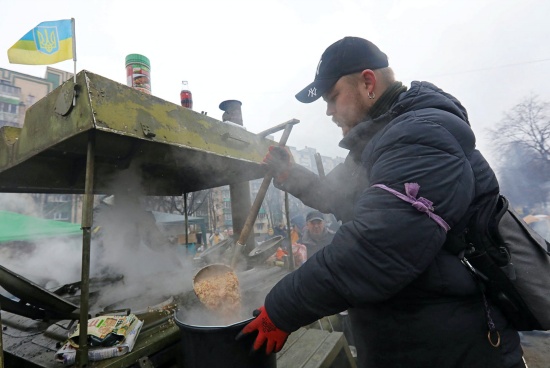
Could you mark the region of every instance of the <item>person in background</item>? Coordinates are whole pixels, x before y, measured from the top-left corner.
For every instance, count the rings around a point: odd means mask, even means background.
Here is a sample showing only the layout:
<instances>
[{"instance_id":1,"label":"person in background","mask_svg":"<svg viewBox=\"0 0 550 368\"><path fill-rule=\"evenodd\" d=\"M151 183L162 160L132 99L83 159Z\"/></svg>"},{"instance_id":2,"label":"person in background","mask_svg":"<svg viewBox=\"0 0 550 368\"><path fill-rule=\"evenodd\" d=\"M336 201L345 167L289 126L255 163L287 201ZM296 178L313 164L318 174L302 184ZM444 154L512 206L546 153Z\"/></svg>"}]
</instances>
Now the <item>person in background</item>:
<instances>
[{"instance_id":1,"label":"person in background","mask_svg":"<svg viewBox=\"0 0 550 368\"><path fill-rule=\"evenodd\" d=\"M307 257L310 258L318 251L325 246L331 243L334 237L335 233L326 226L325 216L319 211L314 210L308 213L306 217L306 228L302 236L302 243L307 247ZM354 340L349 318L349 315L347 311L343 311L337 314L337 316L341 327L339 330L343 332L352 351L352 355L356 356L356 352Z\"/></svg>"},{"instance_id":2,"label":"person in background","mask_svg":"<svg viewBox=\"0 0 550 368\"><path fill-rule=\"evenodd\" d=\"M447 242L460 241L470 218L494 200L499 192L498 181L489 164L475 147L475 136L471 128L466 110L455 97L428 82L413 81L409 88L396 80L385 53L370 41L356 37L346 37L327 47L317 66L314 81L295 96L300 102L309 103L322 97L326 104L326 112L344 133L340 146L350 151L344 164L332 170L323 180L293 162L288 150L272 146L264 160L274 175L275 185L324 213L333 213L342 223L332 242L318 251L301 266L278 282L268 294L256 318L244 327L239 336L257 332L253 349L265 348L267 354L281 349L290 333L325 316L348 310L357 350L357 363L360 368L404 367L411 368L437 367L442 368L525 368L518 333L498 308L485 296L476 281L457 256L449 251Z\"/></svg>"},{"instance_id":3,"label":"person in background","mask_svg":"<svg viewBox=\"0 0 550 368\"><path fill-rule=\"evenodd\" d=\"M308 213L306 217L306 228L302 236L302 244L306 245L308 258L312 257L314 253L332 242L335 233L327 228L324 216L321 212L316 210Z\"/></svg>"},{"instance_id":4,"label":"person in background","mask_svg":"<svg viewBox=\"0 0 550 368\"><path fill-rule=\"evenodd\" d=\"M215 230L214 232L215 233L210 236L209 241L210 245L213 246L217 244L222 240L223 240L223 236L220 234L219 230Z\"/></svg>"},{"instance_id":5,"label":"person in background","mask_svg":"<svg viewBox=\"0 0 550 368\"><path fill-rule=\"evenodd\" d=\"M286 238L288 236L286 227L282 223L275 227L274 228L274 236L281 236L284 238Z\"/></svg>"},{"instance_id":6,"label":"person in background","mask_svg":"<svg viewBox=\"0 0 550 368\"><path fill-rule=\"evenodd\" d=\"M302 234L304 230L305 225L305 221L302 215L297 215L291 218L291 244L300 243L301 243Z\"/></svg>"}]
</instances>

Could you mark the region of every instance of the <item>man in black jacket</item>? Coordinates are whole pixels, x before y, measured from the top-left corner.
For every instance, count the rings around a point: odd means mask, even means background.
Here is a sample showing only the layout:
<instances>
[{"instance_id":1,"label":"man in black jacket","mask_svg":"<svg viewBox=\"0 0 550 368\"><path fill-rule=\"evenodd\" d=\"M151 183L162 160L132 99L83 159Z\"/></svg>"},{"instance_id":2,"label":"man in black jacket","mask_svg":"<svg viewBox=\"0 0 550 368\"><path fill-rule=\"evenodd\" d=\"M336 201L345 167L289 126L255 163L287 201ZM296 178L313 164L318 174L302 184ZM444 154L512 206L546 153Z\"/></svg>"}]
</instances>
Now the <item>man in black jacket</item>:
<instances>
[{"instance_id":1,"label":"man in black jacket","mask_svg":"<svg viewBox=\"0 0 550 368\"><path fill-rule=\"evenodd\" d=\"M289 333L322 317L348 309L353 329L359 367L368 368L406 367L410 368L457 367L523 368L519 336L499 310L484 298L474 279L456 256L447 251L444 245L449 237L463 232L470 217L500 191L491 167L475 147L475 137L470 127L466 110L456 98L427 82L414 82L408 88L395 80L386 55L374 44L358 37L347 37L329 46L321 57L313 82L295 96L302 102L309 103L322 97L327 105L327 113L342 130L344 136L339 145L351 151L343 165L336 168L322 180L293 164L283 150L273 150L265 160L276 173L275 184L299 198L306 204L327 213L332 211L343 223L331 243L320 250L301 267L281 280L268 294L258 317L243 329L243 334L259 331L253 348L258 349L266 342L266 353L281 349Z\"/></svg>"},{"instance_id":2,"label":"man in black jacket","mask_svg":"<svg viewBox=\"0 0 550 368\"><path fill-rule=\"evenodd\" d=\"M307 257L310 258L319 250L332 242L335 233L326 227L324 216L320 211L315 210L308 213L306 217L306 229L303 234L301 242L306 246L307 252Z\"/></svg>"}]
</instances>

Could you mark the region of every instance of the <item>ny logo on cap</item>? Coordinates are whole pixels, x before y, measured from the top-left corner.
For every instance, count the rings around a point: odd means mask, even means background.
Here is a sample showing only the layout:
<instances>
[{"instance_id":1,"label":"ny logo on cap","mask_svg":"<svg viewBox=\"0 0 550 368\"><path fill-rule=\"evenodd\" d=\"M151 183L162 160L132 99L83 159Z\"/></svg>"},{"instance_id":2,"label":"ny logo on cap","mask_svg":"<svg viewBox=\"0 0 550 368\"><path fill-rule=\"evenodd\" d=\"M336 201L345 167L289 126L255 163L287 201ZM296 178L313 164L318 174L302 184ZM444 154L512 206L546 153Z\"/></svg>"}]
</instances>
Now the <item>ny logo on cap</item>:
<instances>
[{"instance_id":1,"label":"ny logo on cap","mask_svg":"<svg viewBox=\"0 0 550 368\"><path fill-rule=\"evenodd\" d=\"M310 88L308 92L308 97L313 97L317 95L317 92L315 87L311 88Z\"/></svg>"}]
</instances>

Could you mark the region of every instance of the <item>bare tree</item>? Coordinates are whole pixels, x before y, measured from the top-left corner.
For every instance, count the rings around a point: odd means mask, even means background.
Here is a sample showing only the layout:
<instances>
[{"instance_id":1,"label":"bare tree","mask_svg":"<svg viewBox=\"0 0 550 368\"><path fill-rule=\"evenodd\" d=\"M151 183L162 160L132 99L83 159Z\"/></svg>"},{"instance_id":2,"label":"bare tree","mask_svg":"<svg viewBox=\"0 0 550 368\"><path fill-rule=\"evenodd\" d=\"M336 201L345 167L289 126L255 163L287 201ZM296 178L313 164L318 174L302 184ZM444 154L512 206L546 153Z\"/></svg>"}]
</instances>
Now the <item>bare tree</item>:
<instances>
[{"instance_id":1,"label":"bare tree","mask_svg":"<svg viewBox=\"0 0 550 368\"><path fill-rule=\"evenodd\" d=\"M281 192L277 189L271 184L268 189L262 206L265 209L268 220L268 227L273 228L282 222L283 204L281 198Z\"/></svg>"},{"instance_id":2,"label":"bare tree","mask_svg":"<svg viewBox=\"0 0 550 368\"><path fill-rule=\"evenodd\" d=\"M524 212L531 212L532 210L541 206L545 207L550 189L548 185L547 174L542 166L542 161L534 159L535 154L533 150L529 150L519 145L516 145L504 150L501 157L505 164L500 166L498 170L501 192L505 194L513 204L520 205L524 208Z\"/></svg>"},{"instance_id":3,"label":"bare tree","mask_svg":"<svg viewBox=\"0 0 550 368\"><path fill-rule=\"evenodd\" d=\"M550 179L550 124L549 113L550 103L537 100L537 96L531 95L504 115L503 120L490 130L493 146L499 160L497 167L502 190L514 203L523 205L529 209L539 204L546 206L550 189L549 183Z\"/></svg>"},{"instance_id":4,"label":"bare tree","mask_svg":"<svg viewBox=\"0 0 550 368\"><path fill-rule=\"evenodd\" d=\"M154 196L146 197L146 203L148 208L161 212L185 214L184 201L184 195L187 195L187 214L190 216L194 215L199 209L208 204L208 197L211 191L211 189L201 191L188 193L181 196Z\"/></svg>"},{"instance_id":5,"label":"bare tree","mask_svg":"<svg viewBox=\"0 0 550 368\"><path fill-rule=\"evenodd\" d=\"M215 206L216 206L214 198L214 193L212 190L208 190L206 201L207 201L208 209L208 218L210 219L210 223L209 224L212 231L213 231L218 228L216 227L218 226L217 221L217 210Z\"/></svg>"},{"instance_id":6,"label":"bare tree","mask_svg":"<svg viewBox=\"0 0 550 368\"><path fill-rule=\"evenodd\" d=\"M507 147L520 145L523 148L536 153L536 158L542 160L544 164L550 162L550 121L548 113L550 105L548 102L539 101L537 96L531 95L506 113L503 119L495 128L490 130L493 141L498 152L502 152L503 145Z\"/></svg>"}]
</instances>

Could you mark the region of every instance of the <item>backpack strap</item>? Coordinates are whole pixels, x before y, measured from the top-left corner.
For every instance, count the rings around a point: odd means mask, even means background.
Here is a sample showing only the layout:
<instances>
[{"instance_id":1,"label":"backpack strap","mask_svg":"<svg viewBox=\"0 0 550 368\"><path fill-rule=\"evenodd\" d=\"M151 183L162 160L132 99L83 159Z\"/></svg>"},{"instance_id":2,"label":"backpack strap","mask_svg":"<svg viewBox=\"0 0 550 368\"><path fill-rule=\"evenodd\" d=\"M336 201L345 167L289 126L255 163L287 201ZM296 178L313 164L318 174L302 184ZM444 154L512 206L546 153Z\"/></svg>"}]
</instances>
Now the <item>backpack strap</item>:
<instances>
[{"instance_id":1,"label":"backpack strap","mask_svg":"<svg viewBox=\"0 0 550 368\"><path fill-rule=\"evenodd\" d=\"M375 184L371 186L383 189L393 194L404 201L413 204L411 205L419 211L425 213L447 232L450 230L450 226L439 216L432 211L434 211L433 202L423 197L417 197L420 187L418 183L405 183L405 195L382 184Z\"/></svg>"},{"instance_id":2,"label":"backpack strap","mask_svg":"<svg viewBox=\"0 0 550 368\"><path fill-rule=\"evenodd\" d=\"M468 229L459 236L448 236L444 248L450 250L457 251L459 259L470 270L480 289L483 301L488 331L487 338L489 342L494 348L499 348L501 341L500 334L496 327L491 315L491 310L486 295L486 288L483 282L487 280L486 276L480 273L473 267L465 256L468 247L471 233L470 235ZM411 204L419 211L424 212L447 232L450 230L450 226L439 216L433 212L434 208L432 202L422 197L416 198L420 187L417 183L405 183L405 195L382 184L376 184L372 186L386 190L399 198ZM486 211L481 211L474 217L477 225L483 222L483 227L487 227L487 222L489 222L494 211L495 205L485 206ZM480 230L476 227L476 233ZM448 240L453 240L453 244Z\"/></svg>"}]
</instances>

